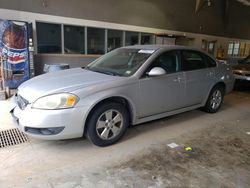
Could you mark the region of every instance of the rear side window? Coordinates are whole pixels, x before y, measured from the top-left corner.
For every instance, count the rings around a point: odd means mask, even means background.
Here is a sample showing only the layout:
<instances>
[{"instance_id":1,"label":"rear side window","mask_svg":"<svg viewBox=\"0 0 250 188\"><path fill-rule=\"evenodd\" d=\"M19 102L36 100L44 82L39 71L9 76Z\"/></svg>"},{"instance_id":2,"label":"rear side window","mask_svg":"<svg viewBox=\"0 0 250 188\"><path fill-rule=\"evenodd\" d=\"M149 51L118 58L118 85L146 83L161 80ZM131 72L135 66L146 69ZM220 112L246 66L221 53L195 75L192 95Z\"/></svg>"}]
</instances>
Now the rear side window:
<instances>
[{"instance_id":1,"label":"rear side window","mask_svg":"<svg viewBox=\"0 0 250 188\"><path fill-rule=\"evenodd\" d=\"M184 71L188 71L200 69L207 68L206 61L205 62L204 58L201 53L194 51L182 51L182 70Z\"/></svg>"}]
</instances>

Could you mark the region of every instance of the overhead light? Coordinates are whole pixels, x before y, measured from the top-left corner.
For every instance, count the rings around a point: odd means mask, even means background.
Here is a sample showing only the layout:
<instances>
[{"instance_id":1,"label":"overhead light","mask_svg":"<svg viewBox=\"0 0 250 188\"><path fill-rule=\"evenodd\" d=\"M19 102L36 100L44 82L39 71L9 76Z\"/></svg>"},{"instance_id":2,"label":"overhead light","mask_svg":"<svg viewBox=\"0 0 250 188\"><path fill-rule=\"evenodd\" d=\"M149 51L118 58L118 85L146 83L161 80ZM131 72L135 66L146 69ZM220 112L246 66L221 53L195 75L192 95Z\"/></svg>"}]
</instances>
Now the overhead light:
<instances>
[{"instance_id":1,"label":"overhead light","mask_svg":"<svg viewBox=\"0 0 250 188\"><path fill-rule=\"evenodd\" d=\"M211 4L211 0L207 0L207 4L210 8Z\"/></svg>"},{"instance_id":2,"label":"overhead light","mask_svg":"<svg viewBox=\"0 0 250 188\"><path fill-rule=\"evenodd\" d=\"M44 0L42 1L42 5L45 9L48 5L47 2Z\"/></svg>"},{"instance_id":3,"label":"overhead light","mask_svg":"<svg viewBox=\"0 0 250 188\"><path fill-rule=\"evenodd\" d=\"M250 6L250 1L248 0L236 0L239 2L245 5Z\"/></svg>"}]
</instances>

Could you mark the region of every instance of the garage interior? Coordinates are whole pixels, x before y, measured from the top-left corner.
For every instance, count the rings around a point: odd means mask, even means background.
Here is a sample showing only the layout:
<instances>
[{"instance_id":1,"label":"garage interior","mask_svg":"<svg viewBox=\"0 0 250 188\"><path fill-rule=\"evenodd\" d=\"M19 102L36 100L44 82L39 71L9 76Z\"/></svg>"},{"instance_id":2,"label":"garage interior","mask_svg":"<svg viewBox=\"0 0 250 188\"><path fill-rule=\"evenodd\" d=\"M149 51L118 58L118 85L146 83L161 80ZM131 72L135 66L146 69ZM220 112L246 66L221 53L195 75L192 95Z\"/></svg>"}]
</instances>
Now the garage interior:
<instances>
[{"instance_id":1,"label":"garage interior","mask_svg":"<svg viewBox=\"0 0 250 188\"><path fill-rule=\"evenodd\" d=\"M226 63L232 66L236 65L243 59L250 55L250 0L244 0L154 0L115 0L77 0L67 1L43 0L37 1L23 0L22 2L15 0L10 1L0 0L0 43L5 39L2 35L4 23L16 22L23 23L27 29L28 76L24 77L27 72L13 71L6 73L2 64L5 58L0 44L1 67L0 102L0 174L0 187L134 187L250 187L250 79L246 81L236 80L234 89L230 94L226 95L221 109L215 114L208 114L198 109L130 127L121 141L113 145L104 148L93 145L85 137L76 139L49 141L32 138L24 134L17 129L16 124L10 113L11 97L17 92L17 88L21 81L16 85L6 85L5 79L10 77L14 80L29 79L47 73L48 69L54 66L64 69L84 67L104 54L122 46L154 44L161 45L178 45L192 47L205 51L213 56L222 63Z\"/></svg>"}]
</instances>

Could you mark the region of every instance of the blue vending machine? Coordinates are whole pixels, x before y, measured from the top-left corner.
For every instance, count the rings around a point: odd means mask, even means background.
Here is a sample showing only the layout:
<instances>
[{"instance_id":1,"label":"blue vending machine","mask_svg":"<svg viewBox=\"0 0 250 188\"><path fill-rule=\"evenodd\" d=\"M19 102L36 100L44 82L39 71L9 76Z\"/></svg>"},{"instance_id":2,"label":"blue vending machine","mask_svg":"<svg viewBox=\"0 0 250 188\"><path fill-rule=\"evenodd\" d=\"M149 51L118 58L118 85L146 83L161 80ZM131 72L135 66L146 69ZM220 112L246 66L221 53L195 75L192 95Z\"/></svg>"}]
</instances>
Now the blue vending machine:
<instances>
[{"instance_id":1,"label":"blue vending machine","mask_svg":"<svg viewBox=\"0 0 250 188\"><path fill-rule=\"evenodd\" d=\"M25 22L16 21L8 20L0 20L0 53L2 61L1 69L3 75L1 75L4 85L4 87L8 87L11 89L17 88L19 85L30 78L30 60L33 61L33 57L30 57L31 54L29 50L30 48L29 44L32 43L32 26Z\"/></svg>"}]
</instances>

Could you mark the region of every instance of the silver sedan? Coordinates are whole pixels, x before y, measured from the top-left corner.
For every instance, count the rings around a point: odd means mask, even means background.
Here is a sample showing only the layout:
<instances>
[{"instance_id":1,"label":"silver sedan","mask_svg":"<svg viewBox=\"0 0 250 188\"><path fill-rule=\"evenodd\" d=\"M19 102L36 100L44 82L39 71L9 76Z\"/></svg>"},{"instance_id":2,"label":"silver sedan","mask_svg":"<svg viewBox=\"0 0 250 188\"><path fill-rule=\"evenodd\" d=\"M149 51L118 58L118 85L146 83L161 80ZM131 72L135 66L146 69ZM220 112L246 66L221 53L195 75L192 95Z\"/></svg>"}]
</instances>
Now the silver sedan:
<instances>
[{"instance_id":1,"label":"silver sedan","mask_svg":"<svg viewBox=\"0 0 250 188\"><path fill-rule=\"evenodd\" d=\"M224 95L228 93L233 89L234 79L231 68L224 64L218 62L211 56L202 51L191 48L176 46L163 46L149 45L147 46L136 46L119 48L109 53L104 55L84 68L76 68L42 75L34 78L24 83L18 88L18 92L13 98L13 108L11 112L18 122L18 128L22 131L29 135L37 138L54 140L81 137L85 134L94 145L102 146L110 145L118 141L124 134L128 126L138 124L198 108L201 108L207 112L213 113L218 111L222 104Z\"/></svg>"}]
</instances>

